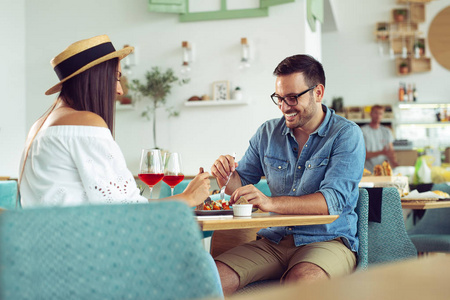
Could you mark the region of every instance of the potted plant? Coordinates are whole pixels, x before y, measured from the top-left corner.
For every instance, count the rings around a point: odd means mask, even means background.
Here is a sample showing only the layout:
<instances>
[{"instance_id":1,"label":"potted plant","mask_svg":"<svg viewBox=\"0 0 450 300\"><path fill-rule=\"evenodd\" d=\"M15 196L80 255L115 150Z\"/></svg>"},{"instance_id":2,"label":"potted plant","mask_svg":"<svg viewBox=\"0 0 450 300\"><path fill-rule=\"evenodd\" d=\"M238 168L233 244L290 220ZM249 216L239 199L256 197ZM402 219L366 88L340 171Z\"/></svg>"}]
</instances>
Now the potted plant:
<instances>
[{"instance_id":1,"label":"potted plant","mask_svg":"<svg viewBox=\"0 0 450 300\"><path fill-rule=\"evenodd\" d=\"M401 22L405 21L407 13L406 9L398 9L394 10L394 18L396 22Z\"/></svg>"},{"instance_id":2,"label":"potted plant","mask_svg":"<svg viewBox=\"0 0 450 300\"><path fill-rule=\"evenodd\" d=\"M150 99L150 105L147 105L141 115L149 120L153 120L153 139L154 147L158 149L156 137L156 109L159 108L165 107L169 117L178 116L179 112L172 106L166 107L167 103L166 97L170 94L173 83L178 82L179 86L188 82L185 80L180 81L171 68L168 69L164 72L161 71L159 67L154 67L149 71L147 71L145 76L146 82L142 83L137 79L133 79L129 87L136 95L136 99L146 98Z\"/></svg>"},{"instance_id":3,"label":"potted plant","mask_svg":"<svg viewBox=\"0 0 450 300\"><path fill-rule=\"evenodd\" d=\"M407 62L404 61L400 63L399 67L399 71L401 74L405 74L409 73L409 67L407 63Z\"/></svg>"},{"instance_id":4,"label":"potted plant","mask_svg":"<svg viewBox=\"0 0 450 300\"><path fill-rule=\"evenodd\" d=\"M423 42L419 40L420 41L417 41L414 45L415 50L417 48L419 52L419 55L422 56L424 55L425 47L424 43Z\"/></svg>"},{"instance_id":5,"label":"potted plant","mask_svg":"<svg viewBox=\"0 0 450 300\"><path fill-rule=\"evenodd\" d=\"M243 94L240 87L238 86L237 86L234 91L233 96L234 99L237 100L242 100L243 96Z\"/></svg>"},{"instance_id":6,"label":"potted plant","mask_svg":"<svg viewBox=\"0 0 450 300\"><path fill-rule=\"evenodd\" d=\"M382 40L386 40L387 39L389 34L388 30L388 26L384 23L381 23L377 28L377 34L378 38Z\"/></svg>"}]
</instances>

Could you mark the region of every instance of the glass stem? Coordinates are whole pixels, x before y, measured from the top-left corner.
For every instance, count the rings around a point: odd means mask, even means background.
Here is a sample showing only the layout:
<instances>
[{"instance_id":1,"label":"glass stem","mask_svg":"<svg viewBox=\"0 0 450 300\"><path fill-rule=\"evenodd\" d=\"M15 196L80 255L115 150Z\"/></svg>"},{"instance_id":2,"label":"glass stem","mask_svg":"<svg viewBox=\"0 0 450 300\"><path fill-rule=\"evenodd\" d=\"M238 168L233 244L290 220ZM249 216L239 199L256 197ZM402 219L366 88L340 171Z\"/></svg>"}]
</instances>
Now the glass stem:
<instances>
[{"instance_id":1,"label":"glass stem","mask_svg":"<svg viewBox=\"0 0 450 300\"><path fill-rule=\"evenodd\" d=\"M149 185L150 195L150 199L152 199L152 193L153 187L150 187Z\"/></svg>"},{"instance_id":2,"label":"glass stem","mask_svg":"<svg viewBox=\"0 0 450 300\"><path fill-rule=\"evenodd\" d=\"M171 187L171 196L173 196L174 192L174 187Z\"/></svg>"}]
</instances>

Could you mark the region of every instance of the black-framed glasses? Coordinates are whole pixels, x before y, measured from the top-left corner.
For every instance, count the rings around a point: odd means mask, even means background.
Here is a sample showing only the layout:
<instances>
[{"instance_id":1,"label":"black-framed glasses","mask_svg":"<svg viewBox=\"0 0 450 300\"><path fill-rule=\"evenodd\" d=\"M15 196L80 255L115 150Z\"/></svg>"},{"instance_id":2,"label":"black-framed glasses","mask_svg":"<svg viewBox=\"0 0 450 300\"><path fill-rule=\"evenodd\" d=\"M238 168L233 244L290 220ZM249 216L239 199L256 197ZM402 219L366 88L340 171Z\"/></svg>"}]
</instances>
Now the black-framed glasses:
<instances>
[{"instance_id":1,"label":"black-framed glasses","mask_svg":"<svg viewBox=\"0 0 450 300\"><path fill-rule=\"evenodd\" d=\"M283 101L289 106L296 106L298 103L298 98L303 95L317 87L319 85L313 85L315 86L311 87L304 91L298 94L284 97L282 97L274 93L270 96L275 105L280 106L281 106Z\"/></svg>"}]
</instances>

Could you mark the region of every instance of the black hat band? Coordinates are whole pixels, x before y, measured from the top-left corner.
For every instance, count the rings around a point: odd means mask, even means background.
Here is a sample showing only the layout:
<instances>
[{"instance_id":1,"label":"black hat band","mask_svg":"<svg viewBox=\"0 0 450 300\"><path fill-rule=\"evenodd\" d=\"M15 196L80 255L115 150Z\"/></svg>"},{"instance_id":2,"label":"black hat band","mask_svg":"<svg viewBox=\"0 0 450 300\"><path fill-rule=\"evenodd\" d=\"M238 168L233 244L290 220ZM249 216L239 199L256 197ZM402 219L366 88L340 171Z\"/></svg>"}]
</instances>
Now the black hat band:
<instances>
[{"instance_id":1,"label":"black hat band","mask_svg":"<svg viewBox=\"0 0 450 300\"><path fill-rule=\"evenodd\" d=\"M74 55L58 64L54 69L59 79L62 80L75 72L86 65L98 59L115 51L115 49L111 42L107 42L102 44L92 47Z\"/></svg>"}]
</instances>

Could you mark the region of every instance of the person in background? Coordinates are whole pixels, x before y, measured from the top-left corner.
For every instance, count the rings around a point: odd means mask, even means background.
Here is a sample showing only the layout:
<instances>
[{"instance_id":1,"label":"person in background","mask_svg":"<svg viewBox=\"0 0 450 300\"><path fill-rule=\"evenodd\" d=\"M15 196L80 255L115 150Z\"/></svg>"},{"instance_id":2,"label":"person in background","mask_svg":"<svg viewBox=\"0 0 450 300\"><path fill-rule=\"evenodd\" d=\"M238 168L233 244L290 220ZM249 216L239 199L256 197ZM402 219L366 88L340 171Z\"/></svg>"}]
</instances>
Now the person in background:
<instances>
[{"instance_id":1,"label":"person in background","mask_svg":"<svg viewBox=\"0 0 450 300\"><path fill-rule=\"evenodd\" d=\"M385 126L381 125L381 121L383 117L385 109L382 105L373 105L370 114L371 119L370 123L361 127L366 145L366 155L365 168L368 170L373 172L375 165L381 165L386 159L390 164L393 169L398 165L393 147L393 138L391 130Z\"/></svg>"},{"instance_id":2,"label":"person in background","mask_svg":"<svg viewBox=\"0 0 450 300\"><path fill-rule=\"evenodd\" d=\"M365 154L364 140L360 128L355 123L337 115L322 103L325 86L325 76L322 64L309 55L294 55L283 60L273 72L276 77L275 92L270 97L284 116L264 122L250 140L250 144L239 164L229 155L222 155L214 163L210 171L222 187L231 173L226 190L232 204L242 197L261 210L281 214L340 215L332 224L303 226L273 227L260 230L257 234L262 238L234 248L216 257L216 263L226 296L254 281L273 279L279 279L283 282L302 281L306 282L337 277L354 271L359 242L356 236L357 218L355 211L359 194L358 184L362 177ZM266 177L272 196L266 196L254 186L262 176Z\"/></svg>"},{"instance_id":3,"label":"person in background","mask_svg":"<svg viewBox=\"0 0 450 300\"><path fill-rule=\"evenodd\" d=\"M146 198L142 197L132 174L128 169L123 155L113 136L115 104L116 96L124 94L120 83L121 71L120 60L128 55L134 48L129 47L116 51L107 35L101 35L74 43L50 61L61 82L46 91L46 96L60 92L55 102L43 116L35 122L29 133L22 158L19 181L22 207L47 206L70 206L88 204L128 203L149 202ZM169 198L185 201L189 206L195 206L201 203L208 197L210 185L209 174L200 172L190 183L183 193Z\"/></svg>"}]
</instances>

